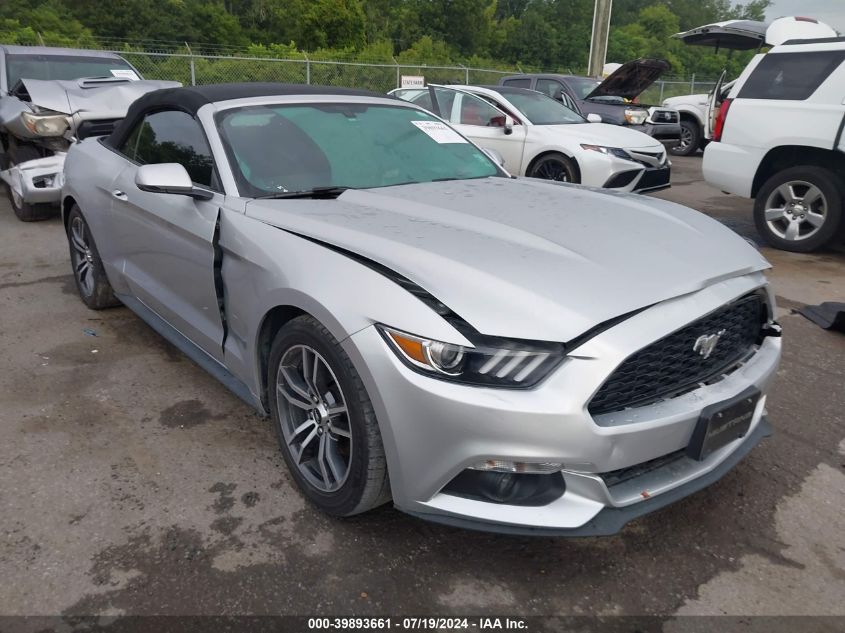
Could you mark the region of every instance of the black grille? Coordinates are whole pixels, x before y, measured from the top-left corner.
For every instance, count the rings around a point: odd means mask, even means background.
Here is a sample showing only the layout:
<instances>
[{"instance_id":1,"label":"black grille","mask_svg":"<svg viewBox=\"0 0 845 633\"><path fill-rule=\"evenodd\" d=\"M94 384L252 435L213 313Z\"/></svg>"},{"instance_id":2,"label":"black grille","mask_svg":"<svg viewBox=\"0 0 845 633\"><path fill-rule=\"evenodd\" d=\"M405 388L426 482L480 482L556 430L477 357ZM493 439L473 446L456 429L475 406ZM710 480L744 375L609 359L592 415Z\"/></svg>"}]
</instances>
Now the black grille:
<instances>
[{"instance_id":1,"label":"black grille","mask_svg":"<svg viewBox=\"0 0 845 633\"><path fill-rule=\"evenodd\" d=\"M667 165L663 167L646 169L642 177L636 185L636 190L640 191L658 188L668 187L670 183L670 169Z\"/></svg>"},{"instance_id":2,"label":"black grille","mask_svg":"<svg viewBox=\"0 0 845 633\"><path fill-rule=\"evenodd\" d=\"M761 337L764 318L764 309L760 295L753 294L726 305L637 352L624 361L602 386L593 398L588 408L591 414L596 415L645 405L693 390L703 383L710 383L732 369L749 354ZM716 346L706 359L694 348L699 337L723 332Z\"/></svg>"}]
</instances>

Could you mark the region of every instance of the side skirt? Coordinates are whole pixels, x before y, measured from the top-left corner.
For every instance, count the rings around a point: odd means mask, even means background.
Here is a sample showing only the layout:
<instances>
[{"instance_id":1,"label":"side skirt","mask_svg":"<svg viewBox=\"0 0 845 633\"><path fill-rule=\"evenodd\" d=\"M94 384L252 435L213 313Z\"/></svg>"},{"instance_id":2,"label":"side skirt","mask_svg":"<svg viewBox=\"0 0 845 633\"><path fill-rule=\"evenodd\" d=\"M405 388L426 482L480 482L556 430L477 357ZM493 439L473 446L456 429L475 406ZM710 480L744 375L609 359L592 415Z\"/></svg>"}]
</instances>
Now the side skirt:
<instances>
[{"instance_id":1,"label":"side skirt","mask_svg":"<svg viewBox=\"0 0 845 633\"><path fill-rule=\"evenodd\" d=\"M128 295L116 293L117 298L128 308L160 335L176 347L194 362L218 380L231 391L245 402L257 410L260 415L267 416L258 398L253 395L246 384L232 374L222 365L207 354L199 347L135 297Z\"/></svg>"}]
</instances>

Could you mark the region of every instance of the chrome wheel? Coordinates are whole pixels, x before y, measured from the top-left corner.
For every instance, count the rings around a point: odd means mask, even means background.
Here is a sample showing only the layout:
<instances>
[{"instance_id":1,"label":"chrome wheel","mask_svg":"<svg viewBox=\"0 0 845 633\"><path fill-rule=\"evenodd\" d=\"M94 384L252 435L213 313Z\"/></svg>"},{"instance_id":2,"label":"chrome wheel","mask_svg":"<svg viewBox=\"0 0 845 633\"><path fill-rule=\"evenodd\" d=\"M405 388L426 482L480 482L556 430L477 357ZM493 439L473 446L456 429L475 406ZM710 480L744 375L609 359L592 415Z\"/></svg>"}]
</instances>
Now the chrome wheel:
<instances>
[{"instance_id":1,"label":"chrome wheel","mask_svg":"<svg viewBox=\"0 0 845 633\"><path fill-rule=\"evenodd\" d=\"M828 213L828 206L825 194L815 185L806 181L795 180L783 184L772 191L766 201L764 213L765 222L774 235L788 241L797 241L804 240L816 234L825 223Z\"/></svg>"},{"instance_id":2,"label":"chrome wheel","mask_svg":"<svg viewBox=\"0 0 845 633\"><path fill-rule=\"evenodd\" d=\"M94 257L89 244L86 225L80 216L72 217L70 228L71 251L73 268L80 289L85 298L93 295L95 289L94 270Z\"/></svg>"},{"instance_id":3,"label":"chrome wheel","mask_svg":"<svg viewBox=\"0 0 845 633\"><path fill-rule=\"evenodd\" d=\"M325 359L313 348L301 344L292 346L282 355L276 379L276 396L282 434L291 456L299 471L310 484L322 492L335 492L342 486L349 476L353 447L349 410L338 380Z\"/></svg>"},{"instance_id":4,"label":"chrome wheel","mask_svg":"<svg viewBox=\"0 0 845 633\"><path fill-rule=\"evenodd\" d=\"M693 141L693 135L690 129L685 126L681 126L680 139L679 144L675 148L676 151L681 152L686 152L691 145Z\"/></svg>"}]
</instances>

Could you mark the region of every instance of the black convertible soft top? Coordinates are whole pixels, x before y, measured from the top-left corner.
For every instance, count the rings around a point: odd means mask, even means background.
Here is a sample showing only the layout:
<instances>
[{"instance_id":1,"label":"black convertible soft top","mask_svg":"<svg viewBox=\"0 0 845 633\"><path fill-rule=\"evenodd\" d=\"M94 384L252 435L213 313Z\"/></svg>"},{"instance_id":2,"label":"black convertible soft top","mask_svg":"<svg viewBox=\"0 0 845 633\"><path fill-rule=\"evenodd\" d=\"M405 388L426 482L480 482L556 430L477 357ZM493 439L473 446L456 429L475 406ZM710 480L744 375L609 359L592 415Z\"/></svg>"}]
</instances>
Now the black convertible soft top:
<instances>
[{"instance_id":1,"label":"black convertible soft top","mask_svg":"<svg viewBox=\"0 0 845 633\"><path fill-rule=\"evenodd\" d=\"M201 107L209 103L246 98L269 96L314 95L332 95L378 97L385 97L370 91L346 88L298 84L268 83L254 82L256 83L239 83L217 84L162 89L149 92L137 99L129 108L126 116L115 128L113 132L105 141L110 147L119 147L142 118L151 111L166 109L177 109L194 116Z\"/></svg>"}]
</instances>

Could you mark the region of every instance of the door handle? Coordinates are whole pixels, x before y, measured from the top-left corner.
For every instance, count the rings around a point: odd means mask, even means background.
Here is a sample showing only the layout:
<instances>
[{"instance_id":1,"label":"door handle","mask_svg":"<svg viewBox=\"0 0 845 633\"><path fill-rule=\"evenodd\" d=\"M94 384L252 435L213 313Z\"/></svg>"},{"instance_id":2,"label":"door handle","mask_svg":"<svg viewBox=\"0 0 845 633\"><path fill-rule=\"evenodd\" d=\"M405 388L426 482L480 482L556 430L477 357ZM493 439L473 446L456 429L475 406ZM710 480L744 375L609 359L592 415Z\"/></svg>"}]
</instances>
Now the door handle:
<instances>
[{"instance_id":1,"label":"door handle","mask_svg":"<svg viewBox=\"0 0 845 633\"><path fill-rule=\"evenodd\" d=\"M115 198L122 201L127 201L128 197L126 193L118 189L111 191L111 195Z\"/></svg>"}]
</instances>

